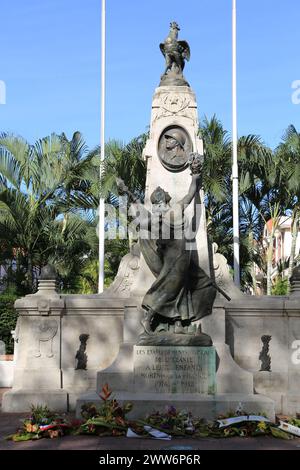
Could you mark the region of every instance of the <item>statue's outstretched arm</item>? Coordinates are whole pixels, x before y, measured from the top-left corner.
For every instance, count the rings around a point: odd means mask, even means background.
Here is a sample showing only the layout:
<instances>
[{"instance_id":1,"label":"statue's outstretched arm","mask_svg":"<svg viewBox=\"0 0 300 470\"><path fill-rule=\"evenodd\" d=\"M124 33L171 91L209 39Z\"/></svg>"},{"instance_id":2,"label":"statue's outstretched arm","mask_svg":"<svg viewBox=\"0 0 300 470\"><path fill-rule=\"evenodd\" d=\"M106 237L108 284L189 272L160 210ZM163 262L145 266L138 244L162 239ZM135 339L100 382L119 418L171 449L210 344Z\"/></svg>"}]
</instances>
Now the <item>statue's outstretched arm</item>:
<instances>
[{"instance_id":1,"label":"statue's outstretched arm","mask_svg":"<svg viewBox=\"0 0 300 470\"><path fill-rule=\"evenodd\" d=\"M179 203L182 207L183 209L192 202L196 194L199 190L201 185L201 174L192 174L192 179L188 192L184 197Z\"/></svg>"},{"instance_id":2,"label":"statue's outstretched arm","mask_svg":"<svg viewBox=\"0 0 300 470\"><path fill-rule=\"evenodd\" d=\"M197 192L200 190L202 182L201 183L202 176L202 172L204 160L204 156L196 152L190 153L189 161L189 165L191 172L192 176L192 180L187 194L179 203L184 210L187 205L189 205L194 198Z\"/></svg>"}]
</instances>

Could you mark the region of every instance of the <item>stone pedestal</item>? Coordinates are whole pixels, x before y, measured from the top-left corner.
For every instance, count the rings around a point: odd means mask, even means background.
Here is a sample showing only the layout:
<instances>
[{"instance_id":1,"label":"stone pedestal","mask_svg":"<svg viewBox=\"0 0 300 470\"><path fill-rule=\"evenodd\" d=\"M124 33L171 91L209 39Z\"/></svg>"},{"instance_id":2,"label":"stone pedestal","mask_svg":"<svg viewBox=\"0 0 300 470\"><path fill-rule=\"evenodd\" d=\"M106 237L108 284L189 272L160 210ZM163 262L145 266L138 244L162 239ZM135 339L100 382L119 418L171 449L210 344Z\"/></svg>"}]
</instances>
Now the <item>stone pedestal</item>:
<instances>
[{"instance_id":1,"label":"stone pedestal","mask_svg":"<svg viewBox=\"0 0 300 470\"><path fill-rule=\"evenodd\" d=\"M206 348L197 347L139 346L135 345L141 326L142 310L131 303L131 307L124 311L124 341L121 345L118 356L111 366L97 373L97 384L96 393L83 394L77 402L76 407L77 416L80 417L81 406L85 403L100 403L99 394L105 382L109 385L118 401L123 402L130 401L134 405L130 417L135 418L142 418L149 412L163 410L166 405L173 405L179 409L189 410L196 416L213 419L220 414L235 410L240 402L247 411L257 413L266 413L271 420L275 419L274 401L266 396L255 394L253 388L253 374L242 368L233 360L229 347L225 342L225 309L222 302L216 302L212 314L202 320L202 327L213 338L214 346Z\"/></svg>"},{"instance_id":2,"label":"stone pedestal","mask_svg":"<svg viewBox=\"0 0 300 470\"><path fill-rule=\"evenodd\" d=\"M225 309L223 301L219 300L216 300L213 309L212 314L202 319L201 324L202 330L206 332L212 338L217 354L217 377L216 375L218 393L244 393L248 395L253 393L253 377L252 373L239 366L234 360L230 351L229 345L225 343L226 339L226 326Z\"/></svg>"},{"instance_id":3,"label":"stone pedestal","mask_svg":"<svg viewBox=\"0 0 300 470\"><path fill-rule=\"evenodd\" d=\"M214 347L206 348L187 347L176 350L172 347L137 346L129 343L123 343L116 361L108 369L101 371L97 374L97 388L96 392L84 394L76 401L76 416L80 418L82 405L88 403L102 404L99 395L104 384L109 384L117 401L122 404L128 402L133 403L133 408L128 417L132 419L144 418L148 413L156 411L163 412L168 405L172 405L179 410L188 410L195 416L214 420L218 415L234 411L242 403L243 408L250 413L258 414L265 413L271 420L275 420L274 402L271 398L253 393L253 380L252 376L235 364L228 349L226 354L222 354L222 360L225 356L225 364L221 367L215 363L216 357ZM218 392L218 381L221 385ZM241 377L240 387L237 385Z\"/></svg>"},{"instance_id":4,"label":"stone pedestal","mask_svg":"<svg viewBox=\"0 0 300 470\"><path fill-rule=\"evenodd\" d=\"M3 395L2 410L6 412L25 412L30 410L31 404L42 403L55 410L68 411L75 409L77 399L84 393L96 389L96 378L98 370L107 368L117 356L120 342L123 338L123 321L125 297L109 297L102 295L74 295L62 296L55 292L55 284L53 281L53 290L47 293L43 290L17 301L15 306L19 314L16 332L16 337L18 349L14 370L13 388ZM83 334L89 335L86 351L87 357L86 370L77 368L78 362L76 358L80 343L79 337ZM49 310L45 309L48 304Z\"/></svg>"},{"instance_id":5,"label":"stone pedestal","mask_svg":"<svg viewBox=\"0 0 300 470\"><path fill-rule=\"evenodd\" d=\"M15 306L19 313L17 325L18 347L18 354L15 366L13 388L4 394L2 402L2 410L12 412L22 412L30 409L30 405L45 404L61 411L67 411L68 396L67 391L63 389L60 355L61 343L61 319L65 301L57 294L56 289L55 273L52 268L45 267L45 274L39 282L39 288L37 294L29 295L22 299L16 301Z\"/></svg>"}]
</instances>

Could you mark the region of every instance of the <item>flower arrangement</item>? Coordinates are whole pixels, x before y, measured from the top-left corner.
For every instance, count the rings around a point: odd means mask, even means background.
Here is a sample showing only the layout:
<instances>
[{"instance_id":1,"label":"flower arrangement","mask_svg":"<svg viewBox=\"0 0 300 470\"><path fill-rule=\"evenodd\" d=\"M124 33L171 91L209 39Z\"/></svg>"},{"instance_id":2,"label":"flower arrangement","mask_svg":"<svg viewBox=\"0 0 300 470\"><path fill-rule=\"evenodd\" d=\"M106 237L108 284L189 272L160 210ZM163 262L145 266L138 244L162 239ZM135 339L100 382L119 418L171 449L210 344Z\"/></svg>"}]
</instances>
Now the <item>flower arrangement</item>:
<instances>
[{"instance_id":1,"label":"flower arrangement","mask_svg":"<svg viewBox=\"0 0 300 470\"><path fill-rule=\"evenodd\" d=\"M127 403L122 406L111 396L112 392L107 383L102 387L102 391L99 395L102 400L101 406L97 406L94 404L86 404L82 406L81 414L85 421L80 428L80 432L84 434L89 434L101 436L111 435L116 436L126 435L127 430L129 426L129 422L126 419L126 414L132 410L132 403Z\"/></svg>"},{"instance_id":2,"label":"flower arrangement","mask_svg":"<svg viewBox=\"0 0 300 470\"><path fill-rule=\"evenodd\" d=\"M77 420L69 421L64 416L60 416L50 411L48 407L40 405L36 406L31 406L31 415L22 421L22 425L15 434L9 436L6 438L17 442L19 441L36 440L43 438L52 438L61 437L67 434L74 434L81 423Z\"/></svg>"},{"instance_id":3,"label":"flower arrangement","mask_svg":"<svg viewBox=\"0 0 300 470\"><path fill-rule=\"evenodd\" d=\"M126 416L132 409L132 403L119 404L112 395L112 391L106 383L99 394L102 401L100 405L89 403L82 406L82 420L70 420L64 415L55 414L46 406L32 406L30 416L22 421L22 425L15 434L7 437L15 442L48 438L57 438L62 436L83 434L101 436L126 436L129 429L132 436L149 437L149 428L176 437L183 437L202 438L209 437L218 438L264 436L270 435L274 437L285 439L291 439L300 432L300 417L279 419L279 426L272 423L263 415L252 415L244 411L241 406L236 410L220 416L215 421L208 421L202 418L196 418L188 411L178 410L173 406L167 406L164 411L156 411L139 420L130 420ZM294 427L294 432L287 426Z\"/></svg>"},{"instance_id":4,"label":"flower arrangement","mask_svg":"<svg viewBox=\"0 0 300 470\"><path fill-rule=\"evenodd\" d=\"M193 422L191 413L184 410L180 411L176 410L175 406L167 406L164 412L160 412L158 411L146 416L145 420L140 420L136 422L142 427L148 425L156 429L167 433L173 436L181 436L192 435L195 431L194 423Z\"/></svg>"}]
</instances>

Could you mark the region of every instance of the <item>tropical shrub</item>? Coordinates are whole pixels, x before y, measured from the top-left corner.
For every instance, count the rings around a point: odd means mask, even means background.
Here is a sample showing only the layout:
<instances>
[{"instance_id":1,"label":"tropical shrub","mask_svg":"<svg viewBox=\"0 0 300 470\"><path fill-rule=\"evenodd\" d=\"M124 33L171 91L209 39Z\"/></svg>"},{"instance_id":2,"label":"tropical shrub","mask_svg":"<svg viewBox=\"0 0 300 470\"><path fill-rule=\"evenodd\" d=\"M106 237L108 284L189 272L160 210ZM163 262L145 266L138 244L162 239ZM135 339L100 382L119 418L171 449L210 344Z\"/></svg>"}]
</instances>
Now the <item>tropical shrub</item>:
<instances>
[{"instance_id":1,"label":"tropical shrub","mask_svg":"<svg viewBox=\"0 0 300 470\"><path fill-rule=\"evenodd\" d=\"M14 303L17 298L17 296L11 293L2 293L0 296L0 339L5 342L6 350L6 354L12 354L14 346L13 343L13 339L11 335L11 331L15 328L17 320L17 313L14 307Z\"/></svg>"}]
</instances>

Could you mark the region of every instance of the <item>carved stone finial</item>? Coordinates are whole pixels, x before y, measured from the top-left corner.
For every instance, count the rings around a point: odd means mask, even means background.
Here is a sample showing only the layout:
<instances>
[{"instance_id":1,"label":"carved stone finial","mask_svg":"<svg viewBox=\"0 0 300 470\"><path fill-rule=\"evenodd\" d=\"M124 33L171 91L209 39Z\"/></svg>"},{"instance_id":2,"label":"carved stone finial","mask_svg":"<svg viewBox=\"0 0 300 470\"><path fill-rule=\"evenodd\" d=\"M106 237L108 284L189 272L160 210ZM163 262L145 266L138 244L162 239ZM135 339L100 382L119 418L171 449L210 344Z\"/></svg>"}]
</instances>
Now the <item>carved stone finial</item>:
<instances>
[{"instance_id":1,"label":"carved stone finial","mask_svg":"<svg viewBox=\"0 0 300 470\"><path fill-rule=\"evenodd\" d=\"M54 266L50 264L48 264L42 268L40 278L38 282L38 294L48 293L52 292L56 292L56 284L57 274L56 270Z\"/></svg>"},{"instance_id":2,"label":"carved stone finial","mask_svg":"<svg viewBox=\"0 0 300 470\"><path fill-rule=\"evenodd\" d=\"M40 280L56 280L57 276L57 273L55 268L52 264L48 264L42 268L41 273Z\"/></svg>"}]
</instances>

